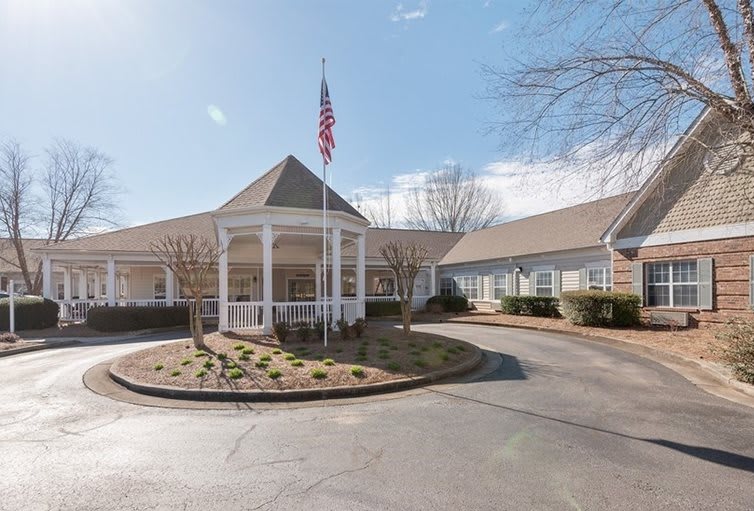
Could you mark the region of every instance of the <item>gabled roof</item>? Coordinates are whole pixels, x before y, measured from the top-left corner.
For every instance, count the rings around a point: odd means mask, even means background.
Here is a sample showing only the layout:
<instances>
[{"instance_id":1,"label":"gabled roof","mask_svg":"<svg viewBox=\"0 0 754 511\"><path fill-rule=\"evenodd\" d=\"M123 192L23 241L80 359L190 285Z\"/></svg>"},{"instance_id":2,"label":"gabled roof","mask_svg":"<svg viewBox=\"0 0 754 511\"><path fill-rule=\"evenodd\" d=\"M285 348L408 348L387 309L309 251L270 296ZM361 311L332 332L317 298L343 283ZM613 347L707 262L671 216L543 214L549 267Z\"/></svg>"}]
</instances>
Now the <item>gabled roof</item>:
<instances>
[{"instance_id":1,"label":"gabled roof","mask_svg":"<svg viewBox=\"0 0 754 511\"><path fill-rule=\"evenodd\" d=\"M415 242L428 248L428 261L440 261L464 235L464 233L458 233L431 231L425 231L405 229L371 228L366 230L365 241L365 252L367 258L382 258L379 248L389 241ZM344 248L342 253L343 257L356 257L356 249L354 244Z\"/></svg>"},{"instance_id":2,"label":"gabled roof","mask_svg":"<svg viewBox=\"0 0 754 511\"><path fill-rule=\"evenodd\" d=\"M609 223L635 193L631 192L508 222L484 229L467 233L448 253L439 263L443 265L478 262L567 250L600 246L600 237Z\"/></svg>"},{"instance_id":3,"label":"gabled roof","mask_svg":"<svg viewBox=\"0 0 754 511\"><path fill-rule=\"evenodd\" d=\"M288 156L221 206L217 211L229 211L261 206L295 208L315 210L322 210L323 205L322 180L318 177L294 156ZM327 186L328 200L328 210L333 211L339 211L366 220L358 211L332 189Z\"/></svg>"},{"instance_id":4,"label":"gabled roof","mask_svg":"<svg viewBox=\"0 0 754 511\"><path fill-rule=\"evenodd\" d=\"M9 238L0 238L0 273L15 273L20 271L17 265L18 260L15 248ZM44 239L32 238L24 238L22 241L28 266L31 271L35 271L35 266L40 260L39 256L31 252L32 249L41 248L48 242Z\"/></svg>"},{"instance_id":5,"label":"gabled roof","mask_svg":"<svg viewBox=\"0 0 754 511\"><path fill-rule=\"evenodd\" d=\"M214 222L210 212L196 214L122 229L62 242L45 248L46 251L60 251L126 252L145 253L150 253L150 244L166 235L185 234L195 234L213 242L216 238Z\"/></svg>"}]
</instances>

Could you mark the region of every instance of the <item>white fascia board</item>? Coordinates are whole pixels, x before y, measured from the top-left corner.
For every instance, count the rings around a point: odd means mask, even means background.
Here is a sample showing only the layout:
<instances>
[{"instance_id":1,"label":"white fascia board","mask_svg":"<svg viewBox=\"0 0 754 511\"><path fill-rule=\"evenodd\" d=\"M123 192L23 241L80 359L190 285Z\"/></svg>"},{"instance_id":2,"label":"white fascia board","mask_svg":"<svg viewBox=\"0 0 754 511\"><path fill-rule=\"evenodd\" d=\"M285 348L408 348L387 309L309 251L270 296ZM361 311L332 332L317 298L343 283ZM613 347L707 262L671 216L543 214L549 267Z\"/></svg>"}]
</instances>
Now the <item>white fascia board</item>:
<instances>
[{"instance_id":1,"label":"white fascia board","mask_svg":"<svg viewBox=\"0 0 754 511\"><path fill-rule=\"evenodd\" d=\"M613 244L614 249L636 248L694 242L754 236L754 222L748 222L746 223L734 224L704 228L653 234L652 235L620 239L616 240Z\"/></svg>"}]
</instances>

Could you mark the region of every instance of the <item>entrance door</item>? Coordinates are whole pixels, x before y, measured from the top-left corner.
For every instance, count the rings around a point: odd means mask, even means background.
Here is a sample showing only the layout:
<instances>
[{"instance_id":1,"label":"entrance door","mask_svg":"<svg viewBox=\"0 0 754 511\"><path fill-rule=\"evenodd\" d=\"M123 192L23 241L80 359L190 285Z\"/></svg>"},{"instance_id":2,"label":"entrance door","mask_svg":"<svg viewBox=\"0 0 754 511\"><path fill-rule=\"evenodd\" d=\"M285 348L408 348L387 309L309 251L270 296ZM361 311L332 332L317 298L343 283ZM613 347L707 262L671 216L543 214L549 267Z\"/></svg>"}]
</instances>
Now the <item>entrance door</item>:
<instances>
[{"instance_id":1,"label":"entrance door","mask_svg":"<svg viewBox=\"0 0 754 511\"><path fill-rule=\"evenodd\" d=\"M288 301L292 302L311 301L315 301L316 298L315 293L315 279L303 279L297 278L297 279L288 279Z\"/></svg>"}]
</instances>

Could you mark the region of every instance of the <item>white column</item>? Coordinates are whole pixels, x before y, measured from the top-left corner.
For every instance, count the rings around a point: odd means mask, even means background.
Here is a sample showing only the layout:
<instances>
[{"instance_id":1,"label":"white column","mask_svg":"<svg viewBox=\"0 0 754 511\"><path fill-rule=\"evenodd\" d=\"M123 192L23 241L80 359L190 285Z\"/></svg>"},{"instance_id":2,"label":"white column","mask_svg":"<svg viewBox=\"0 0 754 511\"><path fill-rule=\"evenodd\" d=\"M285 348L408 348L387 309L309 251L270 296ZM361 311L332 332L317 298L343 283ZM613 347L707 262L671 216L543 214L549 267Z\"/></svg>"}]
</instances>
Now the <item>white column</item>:
<instances>
[{"instance_id":1,"label":"white column","mask_svg":"<svg viewBox=\"0 0 754 511\"><path fill-rule=\"evenodd\" d=\"M97 269L94 273L94 289L93 293L94 299L98 299L101 298L101 275L99 269Z\"/></svg>"},{"instance_id":2,"label":"white column","mask_svg":"<svg viewBox=\"0 0 754 511\"><path fill-rule=\"evenodd\" d=\"M364 307L366 288L366 279L365 256L365 237L363 234L357 236L357 267L356 265L357 296L358 310L359 308L358 316L363 318L365 315L365 305Z\"/></svg>"},{"instance_id":3,"label":"white column","mask_svg":"<svg viewBox=\"0 0 754 511\"><path fill-rule=\"evenodd\" d=\"M218 328L220 332L225 332L229 330L228 315L228 259L229 237L226 229L221 229L219 233L220 237L219 241L222 252L218 261L218 281L219 309Z\"/></svg>"},{"instance_id":4,"label":"white column","mask_svg":"<svg viewBox=\"0 0 754 511\"><path fill-rule=\"evenodd\" d=\"M331 286L332 292L333 322L337 322L342 317L341 312L341 284L342 280L341 273L341 228L332 228L332 282Z\"/></svg>"},{"instance_id":5,"label":"white column","mask_svg":"<svg viewBox=\"0 0 754 511\"><path fill-rule=\"evenodd\" d=\"M430 286L430 294L431 296L435 296L437 294L436 289L437 282L436 281L436 263L432 261L430 269L430 277L431 281Z\"/></svg>"},{"instance_id":6,"label":"white column","mask_svg":"<svg viewBox=\"0 0 754 511\"><path fill-rule=\"evenodd\" d=\"M322 264L320 261L316 261L315 266L315 301L320 301L322 298Z\"/></svg>"},{"instance_id":7,"label":"white column","mask_svg":"<svg viewBox=\"0 0 754 511\"><path fill-rule=\"evenodd\" d=\"M79 273L79 279L78 283L79 291L79 299L83 300L87 300L88 298L87 288L88 274L87 270L84 268L80 268Z\"/></svg>"},{"instance_id":8,"label":"white column","mask_svg":"<svg viewBox=\"0 0 754 511\"><path fill-rule=\"evenodd\" d=\"M174 303L174 295L175 287L174 274L166 265L163 269L165 273L166 289L166 305L171 307ZM226 280L226 289L227 287L227 278Z\"/></svg>"},{"instance_id":9,"label":"white column","mask_svg":"<svg viewBox=\"0 0 754 511\"><path fill-rule=\"evenodd\" d=\"M52 292L52 262L46 254L45 254L43 258L43 269L42 267L43 274L42 278L43 280L42 285L43 297L49 299L53 299Z\"/></svg>"},{"instance_id":10,"label":"white column","mask_svg":"<svg viewBox=\"0 0 754 511\"><path fill-rule=\"evenodd\" d=\"M115 270L116 266L113 256L110 256L107 261L106 289L107 300L107 304L111 307L116 305L116 274Z\"/></svg>"},{"instance_id":11,"label":"white column","mask_svg":"<svg viewBox=\"0 0 754 511\"><path fill-rule=\"evenodd\" d=\"M270 334L273 320L272 308L273 304L273 283L272 278L273 274L272 261L272 226L269 224L264 224L262 233L263 253L263 334Z\"/></svg>"},{"instance_id":12,"label":"white column","mask_svg":"<svg viewBox=\"0 0 754 511\"><path fill-rule=\"evenodd\" d=\"M71 300L72 296L72 268L69 266L65 266L63 270L64 270L64 300Z\"/></svg>"}]
</instances>

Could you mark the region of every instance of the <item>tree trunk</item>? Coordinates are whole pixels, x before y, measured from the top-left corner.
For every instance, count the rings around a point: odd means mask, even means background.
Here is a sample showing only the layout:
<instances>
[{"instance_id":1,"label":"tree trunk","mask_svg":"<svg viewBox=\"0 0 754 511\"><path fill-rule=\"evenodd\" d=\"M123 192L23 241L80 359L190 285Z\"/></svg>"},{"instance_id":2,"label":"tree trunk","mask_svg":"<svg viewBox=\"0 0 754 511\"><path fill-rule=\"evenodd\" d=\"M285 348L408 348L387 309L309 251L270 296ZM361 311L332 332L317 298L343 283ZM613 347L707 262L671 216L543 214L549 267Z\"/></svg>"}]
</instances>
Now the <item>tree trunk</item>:
<instances>
[{"instance_id":1,"label":"tree trunk","mask_svg":"<svg viewBox=\"0 0 754 511\"><path fill-rule=\"evenodd\" d=\"M407 301L405 298L401 298L401 308L403 327L404 334L408 336L411 332L411 310L410 301Z\"/></svg>"},{"instance_id":2,"label":"tree trunk","mask_svg":"<svg viewBox=\"0 0 754 511\"><path fill-rule=\"evenodd\" d=\"M194 303L193 312L191 309L191 302L189 302L191 332L194 345L198 350L202 350L206 349L206 345L204 342L202 315L202 302L201 298L197 298Z\"/></svg>"}]
</instances>

